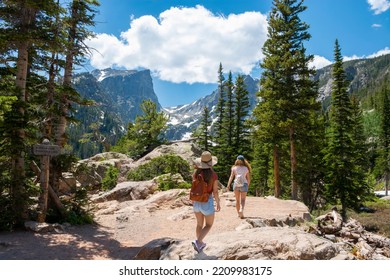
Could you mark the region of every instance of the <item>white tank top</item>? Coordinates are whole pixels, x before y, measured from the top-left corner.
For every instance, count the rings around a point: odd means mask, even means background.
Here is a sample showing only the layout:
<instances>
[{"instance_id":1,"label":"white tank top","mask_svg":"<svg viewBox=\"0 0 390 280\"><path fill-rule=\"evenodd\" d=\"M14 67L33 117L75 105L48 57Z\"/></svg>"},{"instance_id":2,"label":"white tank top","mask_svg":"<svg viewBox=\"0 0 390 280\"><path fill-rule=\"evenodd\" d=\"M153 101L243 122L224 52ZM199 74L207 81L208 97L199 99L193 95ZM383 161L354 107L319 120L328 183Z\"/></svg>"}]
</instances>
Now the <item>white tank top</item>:
<instances>
[{"instance_id":1,"label":"white tank top","mask_svg":"<svg viewBox=\"0 0 390 280\"><path fill-rule=\"evenodd\" d=\"M241 174L242 179L243 177L244 183L248 183L246 177L246 175L249 171L247 167L246 166L242 166L238 165L237 166L233 166L232 168L233 172L235 175L235 180L239 174L240 176Z\"/></svg>"}]
</instances>

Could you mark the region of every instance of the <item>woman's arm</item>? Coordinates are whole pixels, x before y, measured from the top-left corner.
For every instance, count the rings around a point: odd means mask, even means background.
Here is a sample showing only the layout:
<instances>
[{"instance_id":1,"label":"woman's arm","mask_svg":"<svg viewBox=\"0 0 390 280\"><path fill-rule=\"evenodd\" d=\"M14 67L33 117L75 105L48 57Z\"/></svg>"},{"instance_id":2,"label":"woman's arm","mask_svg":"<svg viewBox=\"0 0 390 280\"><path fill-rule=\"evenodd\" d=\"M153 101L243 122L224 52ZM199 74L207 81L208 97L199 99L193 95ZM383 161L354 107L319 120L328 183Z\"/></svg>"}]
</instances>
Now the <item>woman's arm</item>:
<instances>
[{"instance_id":1,"label":"woman's arm","mask_svg":"<svg viewBox=\"0 0 390 280\"><path fill-rule=\"evenodd\" d=\"M220 211L221 207L220 206L220 201L218 189L218 180L215 180L213 186L213 192L214 198L216 202L216 211Z\"/></svg>"},{"instance_id":2,"label":"woman's arm","mask_svg":"<svg viewBox=\"0 0 390 280\"><path fill-rule=\"evenodd\" d=\"M234 174L233 169L232 167L231 172L228 182L227 187L226 187L228 191L230 188L230 186L233 180L235 175Z\"/></svg>"},{"instance_id":3,"label":"woman's arm","mask_svg":"<svg viewBox=\"0 0 390 280\"><path fill-rule=\"evenodd\" d=\"M250 180L251 182L250 174L249 170L246 174L246 179L248 183L248 188L250 185Z\"/></svg>"}]
</instances>

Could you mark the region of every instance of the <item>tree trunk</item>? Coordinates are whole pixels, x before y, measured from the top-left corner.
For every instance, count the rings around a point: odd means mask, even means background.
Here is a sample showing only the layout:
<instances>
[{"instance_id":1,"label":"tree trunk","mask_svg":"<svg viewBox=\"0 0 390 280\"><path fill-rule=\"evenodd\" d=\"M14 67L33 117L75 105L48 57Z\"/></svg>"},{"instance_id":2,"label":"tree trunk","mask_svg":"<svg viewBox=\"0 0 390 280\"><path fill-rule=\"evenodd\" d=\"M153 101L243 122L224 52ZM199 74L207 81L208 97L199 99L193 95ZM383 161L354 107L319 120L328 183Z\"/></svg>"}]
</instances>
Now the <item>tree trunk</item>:
<instances>
[{"instance_id":1,"label":"tree trunk","mask_svg":"<svg viewBox=\"0 0 390 280\"><path fill-rule=\"evenodd\" d=\"M280 197L281 191L280 183L279 166L279 157L278 146L276 145L274 145L273 159L274 163L274 175L275 185L274 194L276 198Z\"/></svg>"},{"instance_id":2,"label":"tree trunk","mask_svg":"<svg viewBox=\"0 0 390 280\"><path fill-rule=\"evenodd\" d=\"M60 147L64 147L66 143L66 136L67 118L69 106L69 100L67 91L71 88L72 84L72 76L74 60L76 45L75 39L76 37L77 23L78 13L77 4L73 0L72 7L72 24L69 29L66 55L64 73L64 79L63 81L64 91L61 96L60 103L60 116L56 134L56 144L60 146Z\"/></svg>"},{"instance_id":3,"label":"tree trunk","mask_svg":"<svg viewBox=\"0 0 390 280\"><path fill-rule=\"evenodd\" d=\"M27 217L27 212L25 200L25 193L26 193L24 184L25 170L25 159L24 150L21 146L25 143L25 131L23 127L19 127L17 130L17 138L13 140L13 146L18 147L15 151L12 161L12 184L11 191L12 199L14 204L13 209L18 220L18 222L24 221ZM18 100L23 104L26 102L26 85L28 61L28 42L21 42L18 49L17 70L15 85L18 90ZM18 110L21 119L24 119L25 115L25 105L19 105Z\"/></svg>"},{"instance_id":4,"label":"tree trunk","mask_svg":"<svg viewBox=\"0 0 390 280\"><path fill-rule=\"evenodd\" d=\"M46 139L52 139L53 118L53 114L52 107L54 103L55 81L56 73L55 75L56 69L55 63L56 59L56 55L54 52L52 55L52 59L51 64L49 70L49 78L47 84L48 91L47 96L47 105L48 111L46 115L46 119L44 125L44 134Z\"/></svg>"},{"instance_id":5,"label":"tree trunk","mask_svg":"<svg viewBox=\"0 0 390 280\"><path fill-rule=\"evenodd\" d=\"M27 219L27 205L25 199L26 192L24 184L25 170L25 158L24 149L20 146L24 145L26 136L25 131L23 127L19 127L17 130L17 139L13 139L13 146L18 147L12 160L12 169L13 167L12 178L13 185L11 188L11 194L13 198L15 215L20 222ZM26 100L26 90L28 66L28 51L30 43L28 40L22 40L16 43L18 47L17 54L17 59L16 66L17 68L15 84L18 91L18 101L23 105L19 105L18 111L20 115L20 119L24 120L25 116L25 109L24 104L29 100ZM20 18L21 34L28 34L30 26L36 15L36 10L25 6L23 6L20 11Z\"/></svg>"},{"instance_id":6,"label":"tree trunk","mask_svg":"<svg viewBox=\"0 0 390 280\"><path fill-rule=\"evenodd\" d=\"M47 187L50 198L52 200L56 207L59 212L61 213L62 217L66 218L66 212L65 208L58 197L56 193L50 185L47 186ZM30 168L31 168L38 178L41 177L41 170L38 166L33 160L30 164Z\"/></svg>"},{"instance_id":7,"label":"tree trunk","mask_svg":"<svg viewBox=\"0 0 390 280\"><path fill-rule=\"evenodd\" d=\"M295 147L294 130L293 126L289 131L290 141L290 147L291 167L291 197L293 200L297 200L298 198L298 186L295 175L297 170L296 150Z\"/></svg>"}]
</instances>

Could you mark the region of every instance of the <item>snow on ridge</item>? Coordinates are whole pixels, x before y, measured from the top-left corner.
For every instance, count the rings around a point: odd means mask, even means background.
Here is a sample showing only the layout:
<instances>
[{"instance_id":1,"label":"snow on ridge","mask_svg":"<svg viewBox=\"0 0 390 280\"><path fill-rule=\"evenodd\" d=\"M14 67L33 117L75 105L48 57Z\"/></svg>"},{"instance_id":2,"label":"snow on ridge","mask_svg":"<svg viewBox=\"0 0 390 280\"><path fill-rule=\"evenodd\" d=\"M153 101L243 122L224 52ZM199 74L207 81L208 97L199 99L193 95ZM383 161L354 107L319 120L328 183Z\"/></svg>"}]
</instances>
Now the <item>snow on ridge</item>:
<instances>
[{"instance_id":1,"label":"snow on ridge","mask_svg":"<svg viewBox=\"0 0 390 280\"><path fill-rule=\"evenodd\" d=\"M168 124L175 125L179 124L180 122L177 118L173 118L169 120Z\"/></svg>"},{"instance_id":2,"label":"snow on ridge","mask_svg":"<svg viewBox=\"0 0 390 280\"><path fill-rule=\"evenodd\" d=\"M101 70L99 74L99 76L97 80L100 82L106 78L107 76L107 71L103 70Z\"/></svg>"},{"instance_id":3,"label":"snow on ridge","mask_svg":"<svg viewBox=\"0 0 390 280\"><path fill-rule=\"evenodd\" d=\"M186 140L191 139L191 132L187 132L182 136L181 140Z\"/></svg>"},{"instance_id":4,"label":"snow on ridge","mask_svg":"<svg viewBox=\"0 0 390 280\"><path fill-rule=\"evenodd\" d=\"M178 105L173 107L169 107L163 108L166 112L171 113L176 113L176 112L181 110L189 106L190 106L190 104L186 104L184 105Z\"/></svg>"},{"instance_id":5,"label":"snow on ridge","mask_svg":"<svg viewBox=\"0 0 390 280\"><path fill-rule=\"evenodd\" d=\"M198 121L196 120L191 121L193 122L183 123L184 126L189 127Z\"/></svg>"}]
</instances>

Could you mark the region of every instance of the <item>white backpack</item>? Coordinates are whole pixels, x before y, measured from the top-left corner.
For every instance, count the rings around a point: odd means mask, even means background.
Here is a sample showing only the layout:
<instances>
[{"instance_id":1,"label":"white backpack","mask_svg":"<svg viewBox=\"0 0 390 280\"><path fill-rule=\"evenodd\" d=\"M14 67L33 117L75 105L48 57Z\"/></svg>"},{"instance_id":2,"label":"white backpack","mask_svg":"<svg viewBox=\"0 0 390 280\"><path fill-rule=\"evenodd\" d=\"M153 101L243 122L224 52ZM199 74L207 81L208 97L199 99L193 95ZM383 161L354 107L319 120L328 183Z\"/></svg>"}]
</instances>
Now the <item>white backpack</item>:
<instances>
[{"instance_id":1,"label":"white backpack","mask_svg":"<svg viewBox=\"0 0 390 280\"><path fill-rule=\"evenodd\" d=\"M244 181L244 176L240 174L238 174L235 176L234 185L235 183L235 187L243 187L245 180Z\"/></svg>"}]
</instances>

